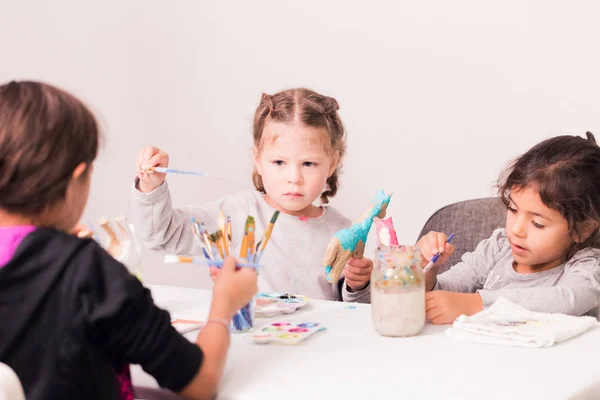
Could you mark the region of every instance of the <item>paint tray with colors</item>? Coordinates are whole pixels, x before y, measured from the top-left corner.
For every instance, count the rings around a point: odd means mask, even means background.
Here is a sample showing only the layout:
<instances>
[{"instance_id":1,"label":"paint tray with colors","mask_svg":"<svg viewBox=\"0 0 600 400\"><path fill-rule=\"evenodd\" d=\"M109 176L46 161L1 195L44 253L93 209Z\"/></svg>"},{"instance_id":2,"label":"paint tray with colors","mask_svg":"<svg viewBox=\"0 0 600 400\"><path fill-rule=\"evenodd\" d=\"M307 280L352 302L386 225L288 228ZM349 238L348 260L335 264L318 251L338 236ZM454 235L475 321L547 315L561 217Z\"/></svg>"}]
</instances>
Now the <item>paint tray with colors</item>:
<instances>
[{"instance_id":1,"label":"paint tray with colors","mask_svg":"<svg viewBox=\"0 0 600 400\"><path fill-rule=\"evenodd\" d=\"M315 322L305 322L297 324L282 322L274 322L260 328L256 333L252 334L251 339L254 343L261 344L266 344L271 343L293 345L298 343L306 339L315 333L326 330L326 328Z\"/></svg>"},{"instance_id":2,"label":"paint tray with colors","mask_svg":"<svg viewBox=\"0 0 600 400\"><path fill-rule=\"evenodd\" d=\"M270 292L261 292L256 295L255 315L258 317L270 317L282 314L290 314L294 312L299 308L308 304L308 300L305 296L289 294L290 293Z\"/></svg>"}]
</instances>

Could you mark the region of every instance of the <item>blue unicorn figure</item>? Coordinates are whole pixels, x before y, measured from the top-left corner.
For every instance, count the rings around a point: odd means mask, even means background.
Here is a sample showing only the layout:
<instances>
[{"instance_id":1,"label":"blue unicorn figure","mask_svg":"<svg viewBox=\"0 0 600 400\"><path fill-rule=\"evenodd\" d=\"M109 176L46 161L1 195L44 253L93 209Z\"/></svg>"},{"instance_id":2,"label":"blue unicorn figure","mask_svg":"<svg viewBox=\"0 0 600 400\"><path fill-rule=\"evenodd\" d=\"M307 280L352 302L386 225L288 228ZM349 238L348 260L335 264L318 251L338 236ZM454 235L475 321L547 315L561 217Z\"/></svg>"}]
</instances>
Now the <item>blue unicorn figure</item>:
<instances>
[{"instance_id":1,"label":"blue unicorn figure","mask_svg":"<svg viewBox=\"0 0 600 400\"><path fill-rule=\"evenodd\" d=\"M336 232L334 236L327 247L323 263L328 282L337 283L342 272L346 264L351 257L359 259L363 257L365 245L374 217L384 218L386 214L386 210L391 198L391 194L385 194L384 191L379 191L376 196L373 203L366 208L356 222L350 227Z\"/></svg>"}]
</instances>

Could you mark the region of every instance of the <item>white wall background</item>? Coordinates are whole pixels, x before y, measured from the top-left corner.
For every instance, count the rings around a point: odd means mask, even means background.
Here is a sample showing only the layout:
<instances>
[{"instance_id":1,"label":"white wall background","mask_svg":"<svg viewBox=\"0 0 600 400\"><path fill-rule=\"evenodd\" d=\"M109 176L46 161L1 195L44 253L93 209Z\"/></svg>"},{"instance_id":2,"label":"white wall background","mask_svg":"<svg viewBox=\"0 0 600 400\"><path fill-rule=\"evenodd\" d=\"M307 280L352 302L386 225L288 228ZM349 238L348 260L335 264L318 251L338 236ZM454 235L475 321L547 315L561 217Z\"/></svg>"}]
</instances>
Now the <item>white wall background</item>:
<instances>
[{"instance_id":1,"label":"white wall background","mask_svg":"<svg viewBox=\"0 0 600 400\"><path fill-rule=\"evenodd\" d=\"M209 171L211 178L169 177L174 201L181 204L203 202L233 191L251 188L251 120L262 91L272 93L288 87L305 86L337 98L348 133L348 150L340 194L331 202L353 219L381 187L395 192L390 208L401 242L413 242L430 213L450 202L490 195L499 171L509 160L542 139L556 134L594 131L600 136L600 23L600 3L593 1L507 0L499 3L479 0L382 1L359 2L314 0L196 1L105 0L101 1L60 0L51 1L0 0L0 82L16 79L40 79L69 90L85 100L94 109L104 125L105 144L97 164L91 198L85 215L91 219L127 213L137 150L150 143L168 150L174 167ZM145 282L190 286L208 286L207 274L193 266L163 266L160 255L145 253Z\"/></svg>"}]
</instances>

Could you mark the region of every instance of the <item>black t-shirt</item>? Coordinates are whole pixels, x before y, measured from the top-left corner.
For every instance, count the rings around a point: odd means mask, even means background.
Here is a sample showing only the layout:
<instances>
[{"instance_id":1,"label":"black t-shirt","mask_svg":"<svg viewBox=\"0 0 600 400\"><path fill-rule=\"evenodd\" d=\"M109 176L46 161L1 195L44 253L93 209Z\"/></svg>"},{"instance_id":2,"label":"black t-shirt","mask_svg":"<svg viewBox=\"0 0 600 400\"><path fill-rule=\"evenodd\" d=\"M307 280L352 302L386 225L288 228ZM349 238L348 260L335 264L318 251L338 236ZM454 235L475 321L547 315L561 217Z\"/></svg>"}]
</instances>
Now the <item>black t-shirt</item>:
<instances>
[{"instance_id":1,"label":"black t-shirt","mask_svg":"<svg viewBox=\"0 0 600 400\"><path fill-rule=\"evenodd\" d=\"M203 355L199 347L185 339L171 326L169 313L155 306L148 290L118 262L109 255L93 240L82 240L50 228L42 228L31 233L22 241L10 262L0 269L0 361L10 366L19 377L29 400L44 399L119 399L119 390L116 373L125 363L140 364L146 372L155 377L160 385L175 391L183 389L197 373L202 363Z\"/></svg>"}]
</instances>

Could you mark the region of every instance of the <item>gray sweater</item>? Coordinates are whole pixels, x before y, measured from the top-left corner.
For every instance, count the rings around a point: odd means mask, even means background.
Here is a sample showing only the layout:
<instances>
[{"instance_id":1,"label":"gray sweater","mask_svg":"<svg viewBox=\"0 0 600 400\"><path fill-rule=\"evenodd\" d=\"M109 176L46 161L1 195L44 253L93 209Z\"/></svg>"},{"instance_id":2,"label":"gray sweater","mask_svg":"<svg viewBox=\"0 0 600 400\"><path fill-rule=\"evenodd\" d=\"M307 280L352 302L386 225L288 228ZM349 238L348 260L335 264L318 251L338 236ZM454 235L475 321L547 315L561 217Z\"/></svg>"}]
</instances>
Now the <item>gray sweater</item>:
<instances>
[{"instance_id":1,"label":"gray sweater","mask_svg":"<svg viewBox=\"0 0 600 400\"><path fill-rule=\"evenodd\" d=\"M600 304L600 249L590 248L582 249L566 262L552 269L530 274L521 274L514 271L512 251L504 229L497 229L491 237L481 242L473 252L464 254L461 261L444 273L439 275L434 290L443 290L467 293L480 293L484 307L490 306L499 297L503 297L532 311L578 315L588 314L596 316L596 309Z\"/></svg>"},{"instance_id":2,"label":"gray sweater","mask_svg":"<svg viewBox=\"0 0 600 400\"><path fill-rule=\"evenodd\" d=\"M316 299L370 302L370 285L361 291L349 292L345 283L342 287L341 294L337 286L328 283L321 263L327 246L334 233L350 226L351 222L333 207L325 206L321 217L305 219L281 213L275 225L268 245L261 260L262 267L259 274L259 290L265 292L285 292L302 295ZM191 216L206 224L210 233L218 229L217 219L221 208L232 219L233 235L232 242L235 249L235 254L239 254L246 219L249 214L255 218L256 241L258 241L267 226L275 210L266 202L263 195L256 191L248 191L226 196L212 203L195 206L173 208L166 180L162 185L150 193L142 193L134 187L132 192L133 218L137 235L151 249L162 249L171 254L202 255L202 251L197 243L191 230Z\"/></svg>"}]
</instances>

